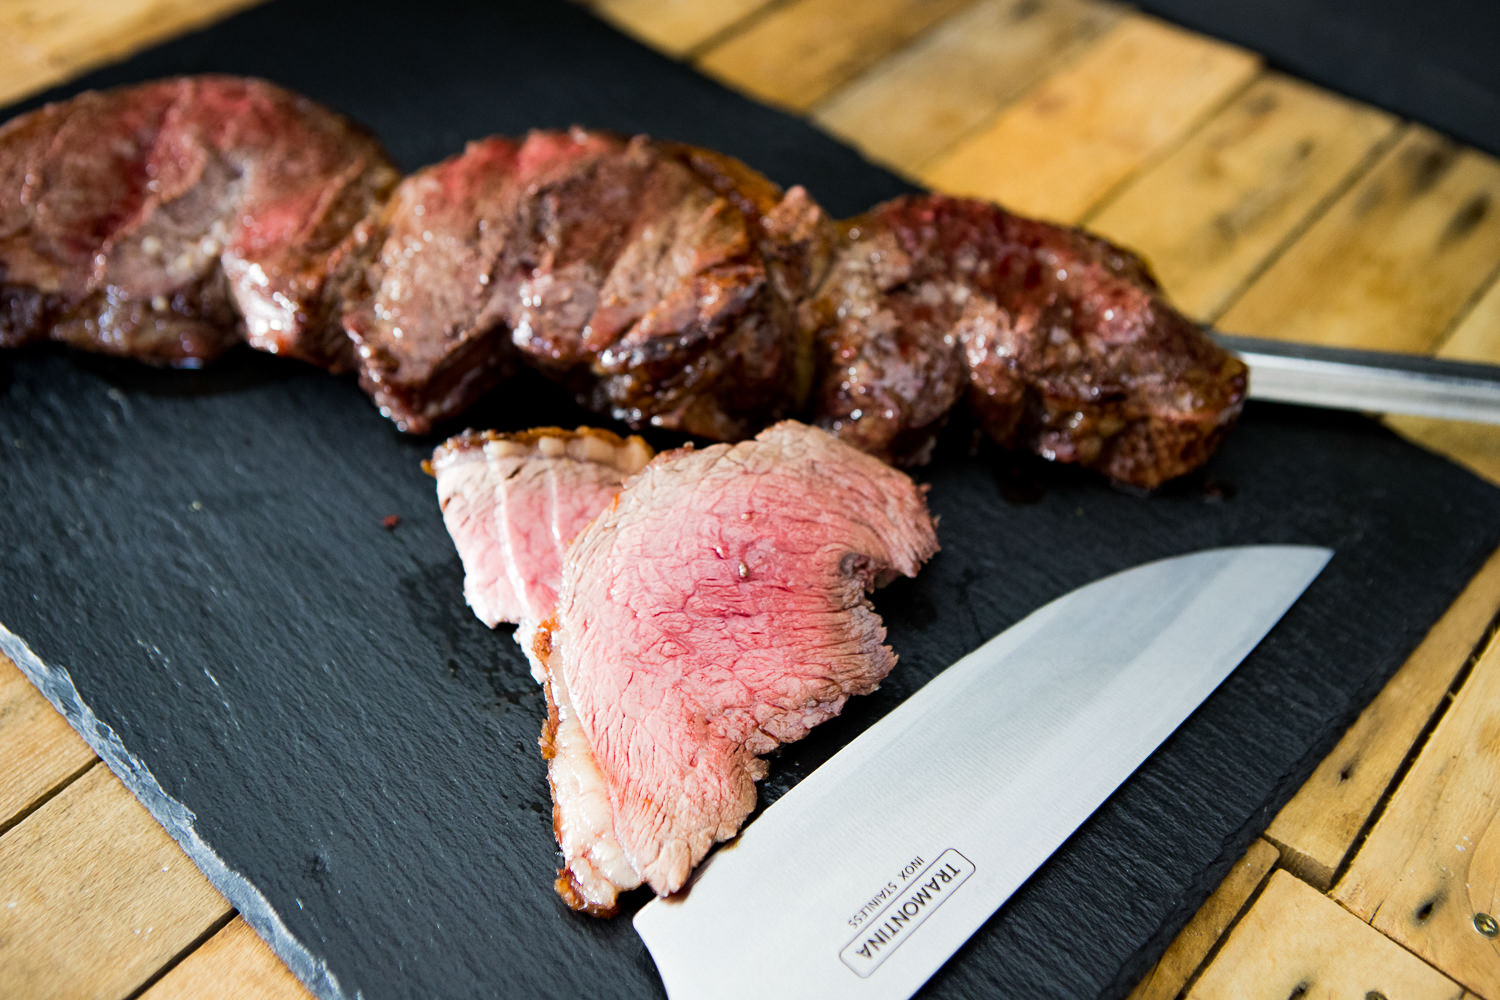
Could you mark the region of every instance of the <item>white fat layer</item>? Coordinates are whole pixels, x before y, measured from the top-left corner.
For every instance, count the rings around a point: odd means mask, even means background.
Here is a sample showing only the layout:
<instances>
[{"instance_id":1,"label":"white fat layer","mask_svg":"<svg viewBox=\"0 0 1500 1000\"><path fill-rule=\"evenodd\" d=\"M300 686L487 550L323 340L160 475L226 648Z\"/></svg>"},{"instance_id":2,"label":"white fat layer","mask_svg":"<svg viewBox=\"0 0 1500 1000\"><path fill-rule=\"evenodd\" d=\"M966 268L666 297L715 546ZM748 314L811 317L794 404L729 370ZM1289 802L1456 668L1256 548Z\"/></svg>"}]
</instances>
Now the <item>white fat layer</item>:
<instances>
[{"instance_id":1,"label":"white fat layer","mask_svg":"<svg viewBox=\"0 0 1500 1000\"><path fill-rule=\"evenodd\" d=\"M551 634L551 653L547 660L533 658L533 664L550 683L551 698L556 707L558 720L553 740L554 755L548 766L554 801L556 834L569 873L589 903L606 909L613 906L619 892L640 886L642 877L629 862L613 831L613 813L606 780L594 758L591 746L573 706L561 671L550 668L560 664L561 631Z\"/></svg>"}]
</instances>

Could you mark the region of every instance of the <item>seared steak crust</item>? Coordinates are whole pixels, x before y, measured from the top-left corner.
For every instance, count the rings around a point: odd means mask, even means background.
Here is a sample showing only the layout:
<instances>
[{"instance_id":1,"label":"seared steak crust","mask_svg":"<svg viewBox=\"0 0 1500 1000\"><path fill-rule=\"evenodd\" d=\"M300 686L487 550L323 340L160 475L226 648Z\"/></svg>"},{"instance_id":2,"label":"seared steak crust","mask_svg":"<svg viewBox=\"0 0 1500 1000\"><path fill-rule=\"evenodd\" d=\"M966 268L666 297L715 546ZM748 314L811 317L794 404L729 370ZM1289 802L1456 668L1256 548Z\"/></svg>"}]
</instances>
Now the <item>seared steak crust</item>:
<instances>
[{"instance_id":1,"label":"seared steak crust","mask_svg":"<svg viewBox=\"0 0 1500 1000\"><path fill-rule=\"evenodd\" d=\"M1081 231L1021 218L986 202L922 194L891 201L848 223L828 280L810 306L818 331L819 377L813 401L819 423L852 444L892 461L923 462L951 406L967 395L983 427L1000 443L1096 469L1119 481L1151 488L1206 461L1241 409L1246 389L1246 368L1165 301L1144 263L1130 253Z\"/></svg>"},{"instance_id":2,"label":"seared steak crust","mask_svg":"<svg viewBox=\"0 0 1500 1000\"><path fill-rule=\"evenodd\" d=\"M355 224L386 196L398 176L375 141L355 125L312 102L260 80L199 75L86 94L45 107L0 126L0 347L51 338L79 347L165 364L201 365L243 338L256 347L333 367L347 367L353 357L336 321L337 275L359 268L357 247L347 241Z\"/></svg>"},{"instance_id":3,"label":"seared steak crust","mask_svg":"<svg viewBox=\"0 0 1500 1000\"><path fill-rule=\"evenodd\" d=\"M666 453L648 465L576 539L566 556L556 618L540 629L534 651L545 675L552 712L544 736L556 806L554 819L566 863L560 884L572 905L607 913L618 892L644 882L662 895L677 891L713 843L734 835L756 802L754 784L767 770L760 756L836 714L850 695L872 691L896 662L865 592L897 574L911 576L938 546L921 492L905 475L811 427L784 421L745 443Z\"/></svg>"},{"instance_id":4,"label":"seared steak crust","mask_svg":"<svg viewBox=\"0 0 1500 1000\"><path fill-rule=\"evenodd\" d=\"M403 429L423 431L465 407L504 375L508 361L518 359L563 383L586 405L635 427L659 426L718 439L735 439L801 407L811 378L811 334L798 325L794 303L809 285L806 245L822 239L828 221L800 189L786 195L739 163L676 145L578 130L530 133L521 143L495 138L471 144L462 154L407 178L375 225L370 239L381 247L367 300L350 309L344 324L360 347L363 383Z\"/></svg>"},{"instance_id":5,"label":"seared steak crust","mask_svg":"<svg viewBox=\"0 0 1500 1000\"><path fill-rule=\"evenodd\" d=\"M264 81L201 75L83 94L0 125L0 348L46 339L163 364L201 365L239 341L335 369L358 367L362 385L401 429L425 433L461 411L523 364L545 372L590 408L637 428L658 427L735 441L784 416L808 415L847 442L897 464L922 464L954 406L965 399L994 440L1150 488L1203 463L1236 417L1245 398L1246 370L1167 303L1140 259L1081 231L1020 218L988 203L936 195L903 197L836 226L800 187L786 191L731 157L682 144L580 129L485 139L401 182L376 142L347 120Z\"/></svg>"}]
</instances>

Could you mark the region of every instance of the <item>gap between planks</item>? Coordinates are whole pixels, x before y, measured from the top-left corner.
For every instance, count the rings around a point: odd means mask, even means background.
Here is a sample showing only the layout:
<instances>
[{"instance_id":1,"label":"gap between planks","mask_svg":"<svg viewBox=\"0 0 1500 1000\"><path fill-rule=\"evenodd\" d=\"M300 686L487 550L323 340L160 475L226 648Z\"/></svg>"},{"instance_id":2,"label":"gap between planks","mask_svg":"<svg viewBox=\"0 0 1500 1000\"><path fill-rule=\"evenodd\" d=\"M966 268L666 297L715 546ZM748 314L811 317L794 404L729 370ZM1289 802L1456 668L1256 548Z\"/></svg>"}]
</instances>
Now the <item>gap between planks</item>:
<instances>
[{"instance_id":1,"label":"gap between planks","mask_svg":"<svg viewBox=\"0 0 1500 1000\"><path fill-rule=\"evenodd\" d=\"M1422 956L1479 995L1500 997L1500 813L1500 636L1495 636L1473 668L1344 875L1334 886L1333 897L1377 930Z\"/></svg>"},{"instance_id":2,"label":"gap between planks","mask_svg":"<svg viewBox=\"0 0 1500 1000\"><path fill-rule=\"evenodd\" d=\"M1461 684L1500 622L1500 553L1495 551L1403 664L1339 740L1338 744L1272 821L1264 835L1282 851L1283 864L1315 887L1326 890L1333 884L1355 848L1444 711L1448 694Z\"/></svg>"},{"instance_id":3,"label":"gap between planks","mask_svg":"<svg viewBox=\"0 0 1500 1000\"><path fill-rule=\"evenodd\" d=\"M165 831L107 768L95 766L0 838L0 963L13 996L35 999L127 996L222 919L231 908Z\"/></svg>"},{"instance_id":4,"label":"gap between planks","mask_svg":"<svg viewBox=\"0 0 1500 1000\"><path fill-rule=\"evenodd\" d=\"M98 757L8 657L0 652L0 760L6 763L0 771L0 837L7 832L95 764Z\"/></svg>"}]
</instances>

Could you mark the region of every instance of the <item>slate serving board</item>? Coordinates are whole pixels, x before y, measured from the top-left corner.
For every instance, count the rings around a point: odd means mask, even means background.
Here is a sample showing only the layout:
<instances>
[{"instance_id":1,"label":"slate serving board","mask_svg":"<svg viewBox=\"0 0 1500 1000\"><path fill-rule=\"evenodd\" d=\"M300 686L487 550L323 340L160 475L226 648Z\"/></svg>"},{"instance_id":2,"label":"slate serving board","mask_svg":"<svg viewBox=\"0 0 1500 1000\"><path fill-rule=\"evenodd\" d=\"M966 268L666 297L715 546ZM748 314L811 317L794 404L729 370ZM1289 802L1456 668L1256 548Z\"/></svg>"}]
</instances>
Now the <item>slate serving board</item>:
<instances>
[{"instance_id":1,"label":"slate serving board","mask_svg":"<svg viewBox=\"0 0 1500 1000\"><path fill-rule=\"evenodd\" d=\"M544 767L535 744L545 709L506 630L489 632L462 605L461 571L420 463L435 441L399 436L351 383L247 351L204 373L164 372L39 349L0 357L0 643L305 982L321 996L661 995L652 963L625 918L603 922L569 913L549 888L556 861ZM1266 643L925 988L930 997L1123 996L1500 541L1500 492L1358 417L1255 405L1206 473L1150 499L1116 491L1086 476L1003 459L956 430L925 472L945 548L917 581L896 583L877 597L902 663L881 690L776 759L762 799L773 799L944 666L1049 599L1118 568L1211 545L1299 541L1334 547L1336 558ZM69 90L207 69L265 75L367 122L408 169L452 153L469 137L577 122L679 138L732 152L785 183L802 182L835 213L850 214L904 186L798 121L757 106L642 48L568 4L323 2L262 7L71 85ZM480 406L473 423L504 428L588 419L545 387L524 381Z\"/></svg>"}]
</instances>

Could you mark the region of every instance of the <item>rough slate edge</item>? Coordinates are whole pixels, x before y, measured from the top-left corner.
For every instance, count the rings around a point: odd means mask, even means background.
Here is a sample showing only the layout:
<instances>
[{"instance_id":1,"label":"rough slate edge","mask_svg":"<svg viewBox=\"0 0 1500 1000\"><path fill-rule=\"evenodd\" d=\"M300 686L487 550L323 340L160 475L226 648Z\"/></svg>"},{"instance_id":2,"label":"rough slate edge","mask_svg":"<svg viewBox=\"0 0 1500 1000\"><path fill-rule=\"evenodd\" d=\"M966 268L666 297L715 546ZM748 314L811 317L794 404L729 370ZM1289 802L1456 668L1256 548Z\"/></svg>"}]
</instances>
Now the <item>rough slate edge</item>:
<instances>
[{"instance_id":1,"label":"rough slate edge","mask_svg":"<svg viewBox=\"0 0 1500 1000\"><path fill-rule=\"evenodd\" d=\"M1228 839L1217 864L1198 871L1194 891L1190 891L1180 898L1175 912L1167 915L1151 943L1136 952L1136 957L1115 970L1115 982L1103 988L1103 994L1123 993L1154 958L1152 951L1165 945L1180 924L1196 907L1222 874L1269 818L1271 811L1293 791L1326 751L1326 747L1315 747L1305 755L1303 761L1279 777L1277 801L1268 804L1262 815L1248 817L1240 830ZM79 707L75 701L71 706L64 704L58 705L77 727L83 726L83 735L112 766L118 762L125 771L122 776L135 793L146 800L149 808L154 799L162 811L152 810L160 821L176 834L182 833L188 842L183 845L193 854L192 842L200 840L195 830L176 827L190 815L177 804L163 794L158 782L137 765L132 766L129 760L116 762L111 756L118 751L118 741L110 742L112 734L100 731L97 725L89 727L88 720L77 711ZM830 164L823 185L814 184L814 192L833 205L836 211L849 211L872 199L868 196L851 190L855 185L830 187L826 178L838 178L842 167L836 164ZM165 50L159 50L121 67L72 84L69 89L135 78L143 73L142 64L151 65L150 60L153 56L160 58L162 51L178 52L178 46L174 45ZM735 146L736 137L734 128L720 126L713 122L705 122L701 133L681 135L734 150L754 160L753 150L743 150ZM282 929L263 921L258 925L252 916L254 911L245 910L252 926L265 937L271 937L274 946L279 940L283 947L277 949L295 970L299 969L295 954L296 943ZM430 142L425 146L411 146L395 149L399 158L409 165L422 162L450 151L464 135L459 135L446 145ZM972 984L972 977L983 975L978 963L960 961L949 965L938 977L949 981L950 985L967 983ZM315 87L302 84L289 65L287 72L275 74L278 80L293 85L339 104L336 93L330 95L328 86ZM391 132L389 123L376 127L395 147L398 142L418 138L431 138L431 131L421 129L411 132L399 131ZM1353 700L1346 713L1351 719L1358 708L1376 688L1381 678L1371 676ZM1059 856L1064 861L1053 867L1049 884L1055 887L1057 879L1066 877L1067 872L1058 873L1071 865L1076 870L1078 863L1067 850ZM49 698L68 696L71 683L58 690L58 685L44 682L40 686L47 690ZM1023 910L1028 904L1028 892L1024 889L1006 910L1013 913ZM228 870L221 860L211 856L208 868ZM517 116L526 119L522 124L531 124L528 111L524 107L514 111ZM1337 735L1337 731L1324 734L1321 742L1331 746ZM611 112L628 115L630 111L626 101ZM341 995L336 992L336 984L325 981L328 996ZM795 177L783 177L782 180L811 179L811 173L801 172ZM259 60L257 64L245 69L266 72L264 60ZM775 777L780 781L792 780L794 776L786 770ZM743 113L755 113L754 106L740 100ZM786 128L790 130L806 128L786 118ZM220 884L221 888L239 905L230 889L235 887ZM355 85L358 77L352 77L343 81L344 88ZM496 129L514 130L519 126L497 123ZM610 118L611 123L628 127L625 119ZM1108 811L1119 805L1114 799L1104 807ZM250 898L251 904L265 904L265 899ZM365 113L364 118L374 124L378 121L375 117ZM294 947L294 955L287 955L283 949L288 946ZM242 67L223 66L216 62L214 68L237 69ZM17 661L24 664L27 659L36 660L23 654ZM181 67L195 69L210 68L202 65ZM398 108L394 116L399 123L401 116ZM1460 580L1455 586L1454 593L1465 580ZM192 39L186 43L190 50L190 63ZM195 856L201 867L205 867L202 860ZM956 985L957 989L963 990L964 985ZM1476 564L1468 569L1477 569L1477 555ZM245 884L244 889L255 891ZM294 59L295 55L282 58ZM1030 903L1035 904L1036 900L1031 898ZM55 676L48 680L59 680Z\"/></svg>"},{"instance_id":2,"label":"rough slate edge","mask_svg":"<svg viewBox=\"0 0 1500 1000\"><path fill-rule=\"evenodd\" d=\"M0 623L0 651L7 655L182 849L215 888L222 893L250 927L268 944L300 981L319 997L343 999L346 995L324 961L316 956L290 933L271 903L249 880L229 866L198 833L195 815L182 803L168 796L145 763L129 751L112 728L102 722L79 694L67 670L41 661L22 640Z\"/></svg>"}]
</instances>

